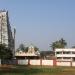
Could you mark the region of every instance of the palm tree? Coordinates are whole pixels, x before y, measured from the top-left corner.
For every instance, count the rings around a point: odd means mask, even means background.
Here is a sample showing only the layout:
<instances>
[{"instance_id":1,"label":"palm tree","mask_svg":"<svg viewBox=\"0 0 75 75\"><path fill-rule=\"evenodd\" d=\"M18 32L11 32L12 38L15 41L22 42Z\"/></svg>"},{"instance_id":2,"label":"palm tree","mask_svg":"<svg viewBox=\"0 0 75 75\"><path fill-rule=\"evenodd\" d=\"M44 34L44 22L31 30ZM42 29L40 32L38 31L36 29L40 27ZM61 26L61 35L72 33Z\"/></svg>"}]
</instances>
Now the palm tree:
<instances>
[{"instance_id":1,"label":"palm tree","mask_svg":"<svg viewBox=\"0 0 75 75\"><path fill-rule=\"evenodd\" d=\"M65 48L67 44L65 40L62 38L58 41L53 42L50 46L54 52L55 48Z\"/></svg>"},{"instance_id":2,"label":"palm tree","mask_svg":"<svg viewBox=\"0 0 75 75\"><path fill-rule=\"evenodd\" d=\"M54 41L51 45L50 43L50 47L51 47L53 51L55 50L56 46L55 42Z\"/></svg>"},{"instance_id":3,"label":"palm tree","mask_svg":"<svg viewBox=\"0 0 75 75\"><path fill-rule=\"evenodd\" d=\"M65 40L64 40L62 37L59 41L61 45L61 48L65 48L67 44Z\"/></svg>"}]
</instances>

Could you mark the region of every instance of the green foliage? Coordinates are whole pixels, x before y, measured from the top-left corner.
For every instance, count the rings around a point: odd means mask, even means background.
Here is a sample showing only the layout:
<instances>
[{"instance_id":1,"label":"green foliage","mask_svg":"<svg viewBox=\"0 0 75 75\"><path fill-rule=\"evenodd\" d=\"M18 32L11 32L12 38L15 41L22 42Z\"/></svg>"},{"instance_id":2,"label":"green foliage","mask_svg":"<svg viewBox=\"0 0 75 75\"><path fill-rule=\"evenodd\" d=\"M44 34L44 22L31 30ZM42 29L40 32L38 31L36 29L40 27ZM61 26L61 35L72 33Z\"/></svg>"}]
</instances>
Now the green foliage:
<instances>
[{"instance_id":1,"label":"green foliage","mask_svg":"<svg viewBox=\"0 0 75 75\"><path fill-rule=\"evenodd\" d=\"M24 51L25 49L25 48L24 44L20 44L18 50L20 50Z\"/></svg>"},{"instance_id":2,"label":"green foliage","mask_svg":"<svg viewBox=\"0 0 75 75\"><path fill-rule=\"evenodd\" d=\"M8 48L3 44L4 45L0 44L0 58L3 59L11 59L13 55L11 50Z\"/></svg>"},{"instance_id":3,"label":"green foliage","mask_svg":"<svg viewBox=\"0 0 75 75\"><path fill-rule=\"evenodd\" d=\"M28 52L28 47L25 47L25 50L23 51Z\"/></svg>"},{"instance_id":4,"label":"green foliage","mask_svg":"<svg viewBox=\"0 0 75 75\"><path fill-rule=\"evenodd\" d=\"M17 50L18 53L20 50L24 52L28 52L28 47L25 47L24 44L20 44L18 49Z\"/></svg>"},{"instance_id":5,"label":"green foliage","mask_svg":"<svg viewBox=\"0 0 75 75\"><path fill-rule=\"evenodd\" d=\"M17 48L17 52L20 51L20 50L24 52L28 52L28 47L25 47L24 44L20 44L18 50ZM39 51L39 48L35 46L34 47L35 52Z\"/></svg>"},{"instance_id":6,"label":"green foliage","mask_svg":"<svg viewBox=\"0 0 75 75\"><path fill-rule=\"evenodd\" d=\"M51 50L55 50L55 48L65 48L67 44L65 40L62 38L59 40L54 42L49 46L53 49Z\"/></svg>"},{"instance_id":7,"label":"green foliage","mask_svg":"<svg viewBox=\"0 0 75 75\"><path fill-rule=\"evenodd\" d=\"M34 48L35 52L39 51L39 48L35 46Z\"/></svg>"}]
</instances>

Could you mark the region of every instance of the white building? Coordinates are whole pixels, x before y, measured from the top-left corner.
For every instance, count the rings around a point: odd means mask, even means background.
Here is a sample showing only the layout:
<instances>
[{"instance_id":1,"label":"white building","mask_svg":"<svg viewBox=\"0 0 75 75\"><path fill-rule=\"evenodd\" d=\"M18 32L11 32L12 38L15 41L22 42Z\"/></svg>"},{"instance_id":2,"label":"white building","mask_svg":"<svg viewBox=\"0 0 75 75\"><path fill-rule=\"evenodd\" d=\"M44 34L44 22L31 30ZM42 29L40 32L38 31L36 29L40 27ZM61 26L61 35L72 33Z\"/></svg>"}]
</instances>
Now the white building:
<instances>
[{"instance_id":1,"label":"white building","mask_svg":"<svg viewBox=\"0 0 75 75\"><path fill-rule=\"evenodd\" d=\"M73 49L55 49L55 56L58 62L59 61L75 61L75 48L71 48Z\"/></svg>"},{"instance_id":2,"label":"white building","mask_svg":"<svg viewBox=\"0 0 75 75\"><path fill-rule=\"evenodd\" d=\"M34 46L32 45L31 44L28 48L28 53L35 53Z\"/></svg>"},{"instance_id":3,"label":"white building","mask_svg":"<svg viewBox=\"0 0 75 75\"><path fill-rule=\"evenodd\" d=\"M25 52L21 50L20 51L16 51L15 53L15 57L18 58L25 58L23 59L28 58L35 58L40 56L40 52L39 51L35 51L35 49L33 45L30 45L28 48L28 52Z\"/></svg>"},{"instance_id":4,"label":"white building","mask_svg":"<svg viewBox=\"0 0 75 75\"><path fill-rule=\"evenodd\" d=\"M0 13L0 44L4 44L12 50L13 50L14 46L14 40L12 34L10 25L9 21L8 12L4 10L1 10Z\"/></svg>"}]
</instances>

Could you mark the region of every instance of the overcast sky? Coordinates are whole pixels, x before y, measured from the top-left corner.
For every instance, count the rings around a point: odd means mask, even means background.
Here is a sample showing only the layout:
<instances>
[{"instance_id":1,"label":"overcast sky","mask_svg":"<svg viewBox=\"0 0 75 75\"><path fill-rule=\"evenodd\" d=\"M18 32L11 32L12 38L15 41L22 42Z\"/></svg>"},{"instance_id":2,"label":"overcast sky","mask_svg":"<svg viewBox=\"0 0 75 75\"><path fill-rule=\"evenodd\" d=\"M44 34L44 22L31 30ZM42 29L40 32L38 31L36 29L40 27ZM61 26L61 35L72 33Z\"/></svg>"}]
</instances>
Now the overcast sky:
<instances>
[{"instance_id":1,"label":"overcast sky","mask_svg":"<svg viewBox=\"0 0 75 75\"><path fill-rule=\"evenodd\" d=\"M30 45L31 43L36 46L40 48L40 50L49 50L50 48L49 49L49 44L50 44L54 41L61 39L59 38L64 38L67 42L68 43L68 47L70 47L74 45L75 45L75 0L0 0L0 9L5 9L9 11L9 15L10 23L13 30L14 26L16 29L16 48L17 48L19 44L24 43L26 45Z\"/></svg>"}]
</instances>

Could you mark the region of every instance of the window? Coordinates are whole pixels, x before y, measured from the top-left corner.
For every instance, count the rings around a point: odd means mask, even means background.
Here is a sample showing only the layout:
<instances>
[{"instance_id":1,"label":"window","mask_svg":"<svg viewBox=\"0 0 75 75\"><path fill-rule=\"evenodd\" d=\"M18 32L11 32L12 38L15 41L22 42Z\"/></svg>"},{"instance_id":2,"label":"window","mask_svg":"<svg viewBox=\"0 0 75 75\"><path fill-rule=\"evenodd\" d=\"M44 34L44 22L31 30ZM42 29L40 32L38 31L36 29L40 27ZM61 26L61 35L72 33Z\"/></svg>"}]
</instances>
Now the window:
<instances>
[{"instance_id":1,"label":"window","mask_svg":"<svg viewBox=\"0 0 75 75\"><path fill-rule=\"evenodd\" d=\"M56 54L62 54L62 52L56 52Z\"/></svg>"},{"instance_id":2,"label":"window","mask_svg":"<svg viewBox=\"0 0 75 75\"><path fill-rule=\"evenodd\" d=\"M71 59L71 57L63 57L63 59Z\"/></svg>"},{"instance_id":3,"label":"window","mask_svg":"<svg viewBox=\"0 0 75 75\"><path fill-rule=\"evenodd\" d=\"M72 52L72 54L75 54L75 52Z\"/></svg>"},{"instance_id":4,"label":"window","mask_svg":"<svg viewBox=\"0 0 75 75\"><path fill-rule=\"evenodd\" d=\"M63 52L63 54L70 54L72 52L67 51L69 52Z\"/></svg>"},{"instance_id":5,"label":"window","mask_svg":"<svg viewBox=\"0 0 75 75\"><path fill-rule=\"evenodd\" d=\"M57 59L62 59L62 57L57 57Z\"/></svg>"}]
</instances>

